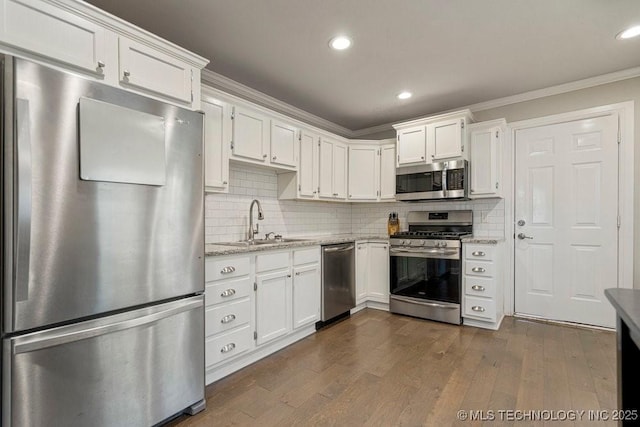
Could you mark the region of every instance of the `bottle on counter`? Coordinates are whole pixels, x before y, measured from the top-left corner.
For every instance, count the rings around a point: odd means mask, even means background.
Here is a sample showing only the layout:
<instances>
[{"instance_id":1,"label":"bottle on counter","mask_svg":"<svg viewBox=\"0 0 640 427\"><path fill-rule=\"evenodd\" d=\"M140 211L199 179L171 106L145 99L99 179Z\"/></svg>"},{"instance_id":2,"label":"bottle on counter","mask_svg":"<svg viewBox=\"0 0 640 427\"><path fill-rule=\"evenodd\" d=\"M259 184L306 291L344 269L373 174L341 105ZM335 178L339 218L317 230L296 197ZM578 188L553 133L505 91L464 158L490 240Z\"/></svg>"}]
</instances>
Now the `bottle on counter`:
<instances>
[{"instance_id":1,"label":"bottle on counter","mask_svg":"<svg viewBox=\"0 0 640 427\"><path fill-rule=\"evenodd\" d=\"M400 229L398 216L397 212L393 212L389 214L388 225L388 232L389 236L391 236L399 232Z\"/></svg>"}]
</instances>

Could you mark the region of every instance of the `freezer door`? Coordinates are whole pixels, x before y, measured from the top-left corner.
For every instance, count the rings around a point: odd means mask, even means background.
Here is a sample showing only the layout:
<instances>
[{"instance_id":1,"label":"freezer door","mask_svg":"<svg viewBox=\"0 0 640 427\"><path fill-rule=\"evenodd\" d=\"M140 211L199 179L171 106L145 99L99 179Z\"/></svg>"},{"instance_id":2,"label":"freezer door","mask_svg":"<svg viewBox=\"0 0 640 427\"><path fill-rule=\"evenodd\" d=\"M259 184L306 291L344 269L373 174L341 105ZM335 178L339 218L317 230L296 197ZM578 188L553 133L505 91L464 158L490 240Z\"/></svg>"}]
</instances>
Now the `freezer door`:
<instances>
[{"instance_id":1,"label":"freezer door","mask_svg":"<svg viewBox=\"0 0 640 427\"><path fill-rule=\"evenodd\" d=\"M12 391L3 398L2 425L9 427L32 426L151 426L204 399L204 355L203 296L197 296L131 312L3 340L3 389Z\"/></svg>"},{"instance_id":2,"label":"freezer door","mask_svg":"<svg viewBox=\"0 0 640 427\"><path fill-rule=\"evenodd\" d=\"M4 183L6 191L14 191L13 221L5 220L5 235L13 238L13 260L5 266L13 271L3 277L13 278L5 283L5 332L21 331L204 291L204 258L202 144L203 114L172 106L20 59L14 59L15 99L15 130L13 158L5 157L4 164L14 168L9 181Z\"/></svg>"}]
</instances>

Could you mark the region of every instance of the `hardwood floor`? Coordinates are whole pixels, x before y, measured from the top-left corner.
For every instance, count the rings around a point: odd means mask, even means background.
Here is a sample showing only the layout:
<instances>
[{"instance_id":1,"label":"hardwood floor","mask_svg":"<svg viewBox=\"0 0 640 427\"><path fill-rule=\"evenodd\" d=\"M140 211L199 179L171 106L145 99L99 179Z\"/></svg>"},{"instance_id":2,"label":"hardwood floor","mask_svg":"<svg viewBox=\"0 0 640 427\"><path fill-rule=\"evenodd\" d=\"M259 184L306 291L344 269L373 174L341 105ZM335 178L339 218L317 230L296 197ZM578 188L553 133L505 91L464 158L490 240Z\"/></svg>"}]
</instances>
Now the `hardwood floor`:
<instances>
[{"instance_id":1,"label":"hardwood floor","mask_svg":"<svg viewBox=\"0 0 640 427\"><path fill-rule=\"evenodd\" d=\"M287 426L291 425L382 426L509 425L551 425L555 423L501 420L498 410L610 410L616 408L615 333L553 325L507 317L498 331L448 325L366 309L206 388L207 410L193 417L182 417L172 422L170 426ZM457 420L456 413L460 410L494 410L495 421L483 421ZM581 421L554 422L563 426L582 425L597 426L605 423L587 422L586 413Z\"/></svg>"}]
</instances>

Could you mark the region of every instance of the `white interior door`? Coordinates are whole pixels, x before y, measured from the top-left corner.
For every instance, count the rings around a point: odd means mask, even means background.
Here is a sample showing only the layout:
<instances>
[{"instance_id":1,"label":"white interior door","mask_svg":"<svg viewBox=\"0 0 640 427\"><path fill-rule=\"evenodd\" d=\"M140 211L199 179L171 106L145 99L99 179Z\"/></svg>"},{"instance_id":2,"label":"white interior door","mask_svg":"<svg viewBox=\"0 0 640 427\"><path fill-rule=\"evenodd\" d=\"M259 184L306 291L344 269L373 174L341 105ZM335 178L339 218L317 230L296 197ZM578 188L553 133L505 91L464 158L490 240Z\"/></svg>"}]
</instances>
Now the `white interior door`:
<instances>
[{"instance_id":1,"label":"white interior door","mask_svg":"<svg viewBox=\"0 0 640 427\"><path fill-rule=\"evenodd\" d=\"M618 120L616 115L605 116L531 128L517 131L515 137L516 162L515 189L515 313L557 320L612 327L616 324L614 310L604 296L604 289L618 286L617 272L618 260L618 146L617 142Z\"/></svg>"}]
</instances>

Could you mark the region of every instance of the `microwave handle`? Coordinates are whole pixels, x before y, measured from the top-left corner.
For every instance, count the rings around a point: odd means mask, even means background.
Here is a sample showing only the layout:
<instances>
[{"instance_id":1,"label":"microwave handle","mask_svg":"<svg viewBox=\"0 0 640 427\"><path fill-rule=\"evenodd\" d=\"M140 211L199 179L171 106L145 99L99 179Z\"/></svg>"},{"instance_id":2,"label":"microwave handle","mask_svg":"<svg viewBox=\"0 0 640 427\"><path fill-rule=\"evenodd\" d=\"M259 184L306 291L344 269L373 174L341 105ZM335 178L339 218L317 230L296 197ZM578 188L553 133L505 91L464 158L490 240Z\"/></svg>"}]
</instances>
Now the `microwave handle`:
<instances>
[{"instance_id":1,"label":"microwave handle","mask_svg":"<svg viewBox=\"0 0 640 427\"><path fill-rule=\"evenodd\" d=\"M442 171L442 189L446 197L446 192L448 191L447 176L447 168L446 163Z\"/></svg>"}]
</instances>

